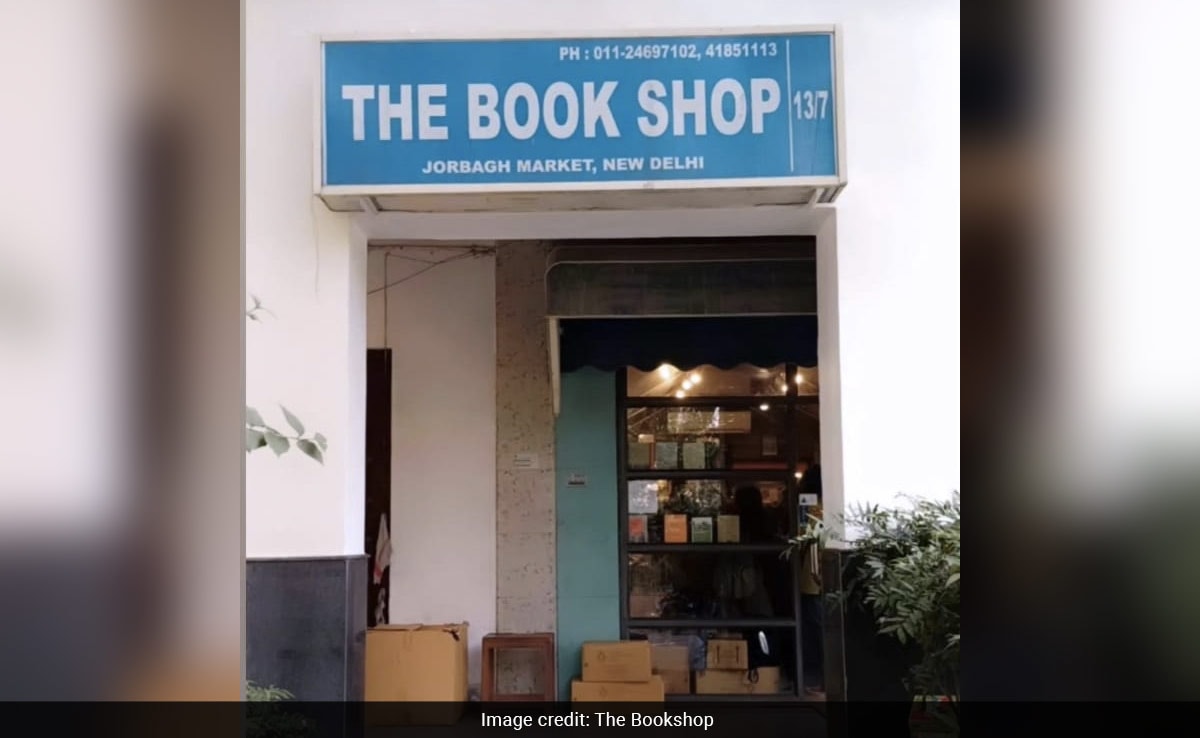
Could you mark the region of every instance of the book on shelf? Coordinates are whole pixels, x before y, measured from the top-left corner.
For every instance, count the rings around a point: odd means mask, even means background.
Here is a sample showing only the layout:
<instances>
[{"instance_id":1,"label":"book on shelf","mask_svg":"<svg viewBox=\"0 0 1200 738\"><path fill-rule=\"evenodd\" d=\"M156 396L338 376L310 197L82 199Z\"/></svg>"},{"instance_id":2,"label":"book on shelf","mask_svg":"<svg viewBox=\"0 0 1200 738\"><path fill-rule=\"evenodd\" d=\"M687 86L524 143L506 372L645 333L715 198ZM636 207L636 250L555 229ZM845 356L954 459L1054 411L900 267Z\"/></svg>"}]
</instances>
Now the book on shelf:
<instances>
[{"instance_id":1,"label":"book on shelf","mask_svg":"<svg viewBox=\"0 0 1200 738\"><path fill-rule=\"evenodd\" d=\"M658 483L653 481L630 481L628 485L628 513L633 514L644 514L653 515L658 513Z\"/></svg>"},{"instance_id":2,"label":"book on shelf","mask_svg":"<svg viewBox=\"0 0 1200 738\"><path fill-rule=\"evenodd\" d=\"M659 442L655 444L654 461L654 468L662 470L673 470L679 468L679 444L675 442Z\"/></svg>"},{"instance_id":3,"label":"book on shelf","mask_svg":"<svg viewBox=\"0 0 1200 738\"><path fill-rule=\"evenodd\" d=\"M705 440L706 468L711 469L720 469L725 467L725 457L724 448L719 438L710 438Z\"/></svg>"},{"instance_id":4,"label":"book on shelf","mask_svg":"<svg viewBox=\"0 0 1200 738\"><path fill-rule=\"evenodd\" d=\"M648 540L648 515L635 514L629 516L629 542L634 543L646 543Z\"/></svg>"},{"instance_id":5,"label":"book on shelf","mask_svg":"<svg viewBox=\"0 0 1200 738\"><path fill-rule=\"evenodd\" d=\"M736 543L740 542L740 517L737 515L720 515L717 519L717 543Z\"/></svg>"},{"instance_id":6,"label":"book on shelf","mask_svg":"<svg viewBox=\"0 0 1200 738\"><path fill-rule=\"evenodd\" d=\"M649 443L637 442L629 442L628 447L627 462L630 469L642 470L651 468L653 455L653 445Z\"/></svg>"},{"instance_id":7,"label":"book on shelf","mask_svg":"<svg viewBox=\"0 0 1200 738\"><path fill-rule=\"evenodd\" d=\"M713 519L710 517L694 517L691 521L691 541L694 543L713 543Z\"/></svg>"},{"instance_id":8,"label":"book on shelf","mask_svg":"<svg viewBox=\"0 0 1200 738\"><path fill-rule=\"evenodd\" d=\"M683 468L690 470L706 469L706 446L704 442L686 442L682 444L682 450Z\"/></svg>"},{"instance_id":9,"label":"book on shelf","mask_svg":"<svg viewBox=\"0 0 1200 738\"><path fill-rule=\"evenodd\" d=\"M647 542L653 544L660 544L664 543L664 529L663 516L657 515L652 515L648 517L648 538Z\"/></svg>"},{"instance_id":10,"label":"book on shelf","mask_svg":"<svg viewBox=\"0 0 1200 738\"><path fill-rule=\"evenodd\" d=\"M664 543L688 543L688 524L687 515L683 514L668 514L664 516Z\"/></svg>"}]
</instances>

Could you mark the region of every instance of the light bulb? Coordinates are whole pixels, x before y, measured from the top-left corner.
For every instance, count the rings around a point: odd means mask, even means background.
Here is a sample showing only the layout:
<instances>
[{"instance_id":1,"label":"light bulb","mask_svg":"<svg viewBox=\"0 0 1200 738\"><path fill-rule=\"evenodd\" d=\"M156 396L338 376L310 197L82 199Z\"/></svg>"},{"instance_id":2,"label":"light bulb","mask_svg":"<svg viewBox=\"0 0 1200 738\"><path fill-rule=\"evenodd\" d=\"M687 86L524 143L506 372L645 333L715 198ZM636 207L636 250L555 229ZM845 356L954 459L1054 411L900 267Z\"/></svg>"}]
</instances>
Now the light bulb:
<instances>
[{"instance_id":1,"label":"light bulb","mask_svg":"<svg viewBox=\"0 0 1200 738\"><path fill-rule=\"evenodd\" d=\"M664 364L659 367L658 372L661 378L665 380L670 378L672 374L672 369L668 364Z\"/></svg>"},{"instance_id":2,"label":"light bulb","mask_svg":"<svg viewBox=\"0 0 1200 738\"><path fill-rule=\"evenodd\" d=\"M803 477L803 472L795 472L794 476L797 481L801 480Z\"/></svg>"},{"instance_id":3,"label":"light bulb","mask_svg":"<svg viewBox=\"0 0 1200 738\"><path fill-rule=\"evenodd\" d=\"M769 405L765 403L764 403L759 406L760 410L765 412L769 410Z\"/></svg>"},{"instance_id":4,"label":"light bulb","mask_svg":"<svg viewBox=\"0 0 1200 738\"><path fill-rule=\"evenodd\" d=\"M682 390L678 390L675 394L676 399L682 399L686 397L686 393Z\"/></svg>"},{"instance_id":5,"label":"light bulb","mask_svg":"<svg viewBox=\"0 0 1200 738\"><path fill-rule=\"evenodd\" d=\"M804 380L804 379L803 375L799 372L796 373L795 380L796 384L803 384Z\"/></svg>"},{"instance_id":6,"label":"light bulb","mask_svg":"<svg viewBox=\"0 0 1200 738\"><path fill-rule=\"evenodd\" d=\"M690 375L690 380L693 385L697 385L701 383L701 375L697 372L695 372Z\"/></svg>"},{"instance_id":7,"label":"light bulb","mask_svg":"<svg viewBox=\"0 0 1200 738\"><path fill-rule=\"evenodd\" d=\"M690 390L694 384L690 380L684 380L682 384L683 390Z\"/></svg>"}]
</instances>

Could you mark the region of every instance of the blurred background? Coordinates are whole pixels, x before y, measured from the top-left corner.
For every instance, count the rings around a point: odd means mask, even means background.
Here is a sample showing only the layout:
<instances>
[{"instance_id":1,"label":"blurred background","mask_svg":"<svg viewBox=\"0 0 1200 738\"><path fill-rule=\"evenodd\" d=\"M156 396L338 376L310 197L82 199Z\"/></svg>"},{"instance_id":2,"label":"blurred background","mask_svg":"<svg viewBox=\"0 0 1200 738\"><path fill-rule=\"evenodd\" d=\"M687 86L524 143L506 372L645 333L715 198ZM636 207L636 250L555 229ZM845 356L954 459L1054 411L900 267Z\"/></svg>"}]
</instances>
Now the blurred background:
<instances>
[{"instance_id":1,"label":"blurred background","mask_svg":"<svg viewBox=\"0 0 1200 738\"><path fill-rule=\"evenodd\" d=\"M241 688L243 428L240 146L240 3L233 0L0 0L0 89L7 91L0 129L0 698L237 699ZM1200 696L1200 576L1200 379L1200 302L1195 171L1200 164L1194 80L1200 49L1192 37L1200 6L1172 0L1059 0L1047 3L974 3L964 13L961 199L965 289L963 447L973 481L966 493L970 577L964 676L967 699L1159 699Z\"/></svg>"},{"instance_id":2,"label":"blurred background","mask_svg":"<svg viewBox=\"0 0 1200 738\"><path fill-rule=\"evenodd\" d=\"M10 699L139 698L238 699L241 687L241 473L243 453L240 143L240 3L236 0L49 0L31 3L0 0L0 85L6 92L0 139L0 428L0 697Z\"/></svg>"},{"instance_id":3,"label":"blurred background","mask_svg":"<svg viewBox=\"0 0 1200 738\"><path fill-rule=\"evenodd\" d=\"M1192 34L1200 9L1186 2L1064 1L973 4L965 15L963 50L962 224L965 280L963 446L973 482L966 496L971 575L964 655L964 695L997 699L1194 699L1200 695L1200 644L1190 624L1200 621L1200 544L1192 528L1200 511L1200 387L1196 380L1200 294L1194 285L1197 264L1192 171L1200 162L1200 147L1190 123L1198 108L1186 81L1200 59Z\"/></svg>"}]
</instances>

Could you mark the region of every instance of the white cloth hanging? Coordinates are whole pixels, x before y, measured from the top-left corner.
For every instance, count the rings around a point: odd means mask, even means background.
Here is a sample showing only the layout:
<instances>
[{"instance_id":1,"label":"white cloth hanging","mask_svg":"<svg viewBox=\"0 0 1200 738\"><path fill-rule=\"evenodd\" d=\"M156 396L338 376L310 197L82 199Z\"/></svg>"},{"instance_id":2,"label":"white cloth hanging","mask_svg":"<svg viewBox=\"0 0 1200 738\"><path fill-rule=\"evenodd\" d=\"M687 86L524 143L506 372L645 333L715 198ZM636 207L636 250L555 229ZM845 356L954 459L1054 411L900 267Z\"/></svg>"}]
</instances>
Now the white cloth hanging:
<instances>
[{"instance_id":1,"label":"white cloth hanging","mask_svg":"<svg viewBox=\"0 0 1200 738\"><path fill-rule=\"evenodd\" d=\"M373 579L376 585L380 584L384 573L390 565L392 551L386 514L382 514L380 522L380 526L376 544L376 549L374 558Z\"/></svg>"}]
</instances>

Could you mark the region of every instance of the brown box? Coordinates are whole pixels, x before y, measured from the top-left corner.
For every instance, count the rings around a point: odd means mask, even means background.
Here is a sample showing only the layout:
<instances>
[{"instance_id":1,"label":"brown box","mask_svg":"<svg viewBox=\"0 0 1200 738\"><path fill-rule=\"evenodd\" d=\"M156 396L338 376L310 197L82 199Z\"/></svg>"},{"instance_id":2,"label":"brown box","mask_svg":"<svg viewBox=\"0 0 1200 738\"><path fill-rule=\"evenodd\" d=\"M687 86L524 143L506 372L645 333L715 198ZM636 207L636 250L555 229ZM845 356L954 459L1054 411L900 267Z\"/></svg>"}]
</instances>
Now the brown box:
<instances>
[{"instance_id":1,"label":"brown box","mask_svg":"<svg viewBox=\"0 0 1200 738\"><path fill-rule=\"evenodd\" d=\"M666 694L691 694L691 678L689 648L685 645L654 644L652 648L652 668L654 673L663 678Z\"/></svg>"},{"instance_id":2,"label":"brown box","mask_svg":"<svg viewBox=\"0 0 1200 738\"><path fill-rule=\"evenodd\" d=\"M645 682L651 679L652 673L650 645L648 641L618 641L616 642L594 642L584 643L582 647L582 682Z\"/></svg>"},{"instance_id":3,"label":"brown box","mask_svg":"<svg viewBox=\"0 0 1200 738\"><path fill-rule=\"evenodd\" d=\"M691 674L690 670L662 670L655 675L662 679L666 694L681 694L686 695L692 693Z\"/></svg>"},{"instance_id":4,"label":"brown box","mask_svg":"<svg viewBox=\"0 0 1200 738\"><path fill-rule=\"evenodd\" d=\"M366 633L364 699L369 702L386 703L416 702L423 703L448 703L445 710L423 707L418 710L407 710L400 706L377 705L369 709L367 716L372 724L397 724L414 723L437 724L456 722L461 717L467 697L467 674L468 624L461 623L440 625L386 625L371 629Z\"/></svg>"},{"instance_id":5,"label":"brown box","mask_svg":"<svg viewBox=\"0 0 1200 738\"><path fill-rule=\"evenodd\" d=\"M761 667L753 671L711 670L695 672L695 693L699 695L708 694L776 694L780 692L780 671L778 667ZM758 680L752 679L755 673Z\"/></svg>"},{"instance_id":6,"label":"brown box","mask_svg":"<svg viewBox=\"0 0 1200 738\"><path fill-rule=\"evenodd\" d=\"M665 688L663 678L652 675L647 681L639 683L627 682L590 682L577 679L572 681L571 690L571 700L577 702L665 702Z\"/></svg>"},{"instance_id":7,"label":"brown box","mask_svg":"<svg viewBox=\"0 0 1200 738\"><path fill-rule=\"evenodd\" d=\"M664 543L688 543L688 520L687 515L679 514L668 514L664 516Z\"/></svg>"},{"instance_id":8,"label":"brown box","mask_svg":"<svg viewBox=\"0 0 1200 738\"><path fill-rule=\"evenodd\" d=\"M651 663L654 670L664 669L669 670L690 670L690 653L688 645L668 644L652 644L651 649Z\"/></svg>"},{"instance_id":9,"label":"brown box","mask_svg":"<svg viewBox=\"0 0 1200 738\"><path fill-rule=\"evenodd\" d=\"M706 649L706 665L709 670L748 670L748 650L746 641L739 639L714 639L707 640Z\"/></svg>"}]
</instances>

